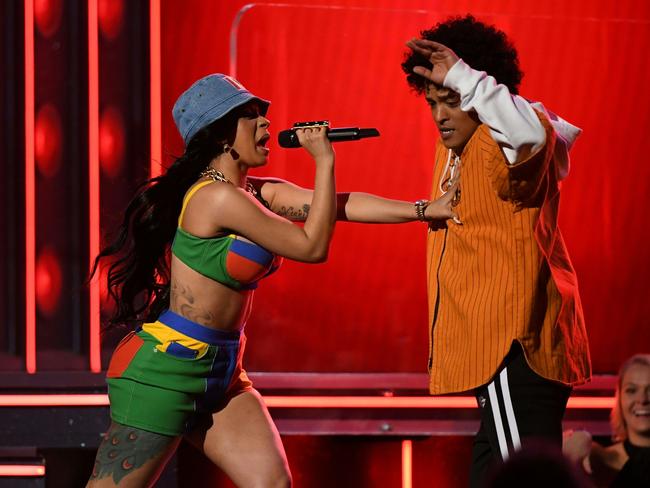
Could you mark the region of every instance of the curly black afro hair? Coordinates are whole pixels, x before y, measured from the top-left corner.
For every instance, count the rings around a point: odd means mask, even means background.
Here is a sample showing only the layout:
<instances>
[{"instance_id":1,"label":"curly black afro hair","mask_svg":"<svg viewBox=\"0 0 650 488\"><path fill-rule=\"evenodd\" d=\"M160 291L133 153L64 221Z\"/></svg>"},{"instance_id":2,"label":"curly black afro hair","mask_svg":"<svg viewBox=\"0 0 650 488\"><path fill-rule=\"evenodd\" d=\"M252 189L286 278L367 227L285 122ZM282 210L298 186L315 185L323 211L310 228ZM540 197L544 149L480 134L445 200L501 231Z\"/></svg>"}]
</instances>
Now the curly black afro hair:
<instances>
[{"instance_id":1,"label":"curly black afro hair","mask_svg":"<svg viewBox=\"0 0 650 488\"><path fill-rule=\"evenodd\" d=\"M470 66L474 69L486 72L495 78L498 83L506 85L511 93L516 94L523 75L519 67L518 56L516 50L505 34L493 26L477 21L471 14L464 17L453 17L443 22L436 24L432 29L421 31L421 38L438 42L450 48ZM413 72L414 66L423 66L431 69L431 63L421 55L410 50L405 55L405 59L401 66L403 70L407 75L407 82L419 94L424 93L428 84L427 80Z\"/></svg>"}]
</instances>

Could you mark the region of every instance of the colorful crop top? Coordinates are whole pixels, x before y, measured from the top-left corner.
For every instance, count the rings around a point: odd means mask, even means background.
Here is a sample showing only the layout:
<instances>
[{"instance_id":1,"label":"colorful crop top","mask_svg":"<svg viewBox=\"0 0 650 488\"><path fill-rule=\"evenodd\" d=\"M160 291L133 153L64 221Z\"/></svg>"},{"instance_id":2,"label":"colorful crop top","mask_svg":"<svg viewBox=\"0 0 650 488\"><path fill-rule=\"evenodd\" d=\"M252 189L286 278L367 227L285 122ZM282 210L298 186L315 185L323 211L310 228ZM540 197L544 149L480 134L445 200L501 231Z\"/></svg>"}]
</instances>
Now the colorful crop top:
<instances>
[{"instance_id":1,"label":"colorful crop top","mask_svg":"<svg viewBox=\"0 0 650 488\"><path fill-rule=\"evenodd\" d=\"M236 234L230 234L216 237L206 238L196 236L181 228L181 223L187 204L197 190L215 181L204 181L194 186L185 196L178 221L178 225L172 246L172 253L181 261L195 271L205 276L236 290L248 290L256 288L258 281L276 271L281 264L282 258L271 253L262 247Z\"/></svg>"}]
</instances>

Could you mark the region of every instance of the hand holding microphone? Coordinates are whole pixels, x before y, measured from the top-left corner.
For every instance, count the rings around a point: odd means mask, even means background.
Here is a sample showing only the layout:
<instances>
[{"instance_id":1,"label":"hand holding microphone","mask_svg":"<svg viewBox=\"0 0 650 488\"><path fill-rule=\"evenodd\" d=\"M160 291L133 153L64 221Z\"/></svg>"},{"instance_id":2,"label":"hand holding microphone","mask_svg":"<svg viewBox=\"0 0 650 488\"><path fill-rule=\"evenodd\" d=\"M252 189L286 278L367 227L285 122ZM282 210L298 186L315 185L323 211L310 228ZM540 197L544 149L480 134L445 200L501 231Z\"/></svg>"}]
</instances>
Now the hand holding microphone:
<instances>
[{"instance_id":1,"label":"hand holding microphone","mask_svg":"<svg viewBox=\"0 0 650 488\"><path fill-rule=\"evenodd\" d=\"M302 128L325 127L327 132L327 138L332 142L337 142L357 140L369 137L376 137L380 135L377 129L373 128L360 128L356 127L336 128L328 128L329 121L316 121L314 122L303 122L295 123L292 129L284 130L278 134L278 141L280 146L284 148L297 148L301 146L300 142L297 135L296 130Z\"/></svg>"},{"instance_id":2,"label":"hand holding microphone","mask_svg":"<svg viewBox=\"0 0 650 488\"><path fill-rule=\"evenodd\" d=\"M295 136L297 143L296 147L303 147L314 159L317 165L324 161L331 161L333 164L334 156L334 151L327 137L328 122L316 123L308 125L304 125L295 128L294 136Z\"/></svg>"}]
</instances>

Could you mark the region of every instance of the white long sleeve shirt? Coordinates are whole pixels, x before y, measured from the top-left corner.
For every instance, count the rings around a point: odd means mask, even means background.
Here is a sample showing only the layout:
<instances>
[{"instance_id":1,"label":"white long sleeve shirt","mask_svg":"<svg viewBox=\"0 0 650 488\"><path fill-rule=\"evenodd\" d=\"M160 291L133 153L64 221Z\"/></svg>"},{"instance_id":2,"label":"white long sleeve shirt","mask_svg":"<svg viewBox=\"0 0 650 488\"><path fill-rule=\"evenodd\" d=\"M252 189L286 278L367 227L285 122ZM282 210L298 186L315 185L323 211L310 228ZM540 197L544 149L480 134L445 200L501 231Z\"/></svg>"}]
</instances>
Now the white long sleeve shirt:
<instances>
[{"instance_id":1,"label":"white long sleeve shirt","mask_svg":"<svg viewBox=\"0 0 650 488\"><path fill-rule=\"evenodd\" d=\"M518 162L523 154L532 154L546 143L546 135L535 109L545 114L559 136L555 151L560 163L560 178L565 177L568 172L569 162L568 151L582 130L552 113L547 111L541 103L529 101L518 95L512 95L505 85L498 84L493 77L484 72L473 69L460 58L447 73L443 85L459 93L461 110L466 111L474 110L482 123L487 125L493 138L500 146L507 160L511 164Z\"/></svg>"}]
</instances>

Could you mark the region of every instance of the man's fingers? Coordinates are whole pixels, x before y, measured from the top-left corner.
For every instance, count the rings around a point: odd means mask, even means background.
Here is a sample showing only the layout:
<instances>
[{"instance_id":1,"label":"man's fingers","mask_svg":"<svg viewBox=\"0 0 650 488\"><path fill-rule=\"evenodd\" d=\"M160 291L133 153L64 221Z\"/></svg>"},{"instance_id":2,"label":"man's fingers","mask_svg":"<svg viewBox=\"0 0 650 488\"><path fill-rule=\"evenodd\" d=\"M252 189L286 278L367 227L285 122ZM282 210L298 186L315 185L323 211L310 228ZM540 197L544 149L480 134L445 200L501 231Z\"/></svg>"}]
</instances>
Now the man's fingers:
<instances>
[{"instance_id":1,"label":"man's fingers","mask_svg":"<svg viewBox=\"0 0 650 488\"><path fill-rule=\"evenodd\" d=\"M413 38L406 43L408 47L417 52L427 57L428 57L435 52L437 53L442 52L448 49L442 44L430 40Z\"/></svg>"},{"instance_id":2,"label":"man's fingers","mask_svg":"<svg viewBox=\"0 0 650 488\"><path fill-rule=\"evenodd\" d=\"M406 43L407 46L414 51L422 55L427 58L432 54L432 53L431 49L426 48L422 46L417 43L418 39L412 39Z\"/></svg>"},{"instance_id":3,"label":"man's fingers","mask_svg":"<svg viewBox=\"0 0 650 488\"><path fill-rule=\"evenodd\" d=\"M432 71L424 67L420 66L417 66L413 68L413 72L425 78L432 80L433 75Z\"/></svg>"},{"instance_id":4,"label":"man's fingers","mask_svg":"<svg viewBox=\"0 0 650 488\"><path fill-rule=\"evenodd\" d=\"M436 51L447 49L444 45L437 42L426 39L413 39L412 42L422 49L426 49Z\"/></svg>"}]
</instances>

